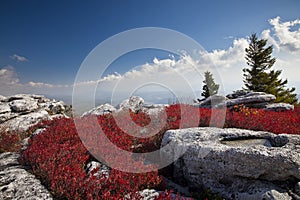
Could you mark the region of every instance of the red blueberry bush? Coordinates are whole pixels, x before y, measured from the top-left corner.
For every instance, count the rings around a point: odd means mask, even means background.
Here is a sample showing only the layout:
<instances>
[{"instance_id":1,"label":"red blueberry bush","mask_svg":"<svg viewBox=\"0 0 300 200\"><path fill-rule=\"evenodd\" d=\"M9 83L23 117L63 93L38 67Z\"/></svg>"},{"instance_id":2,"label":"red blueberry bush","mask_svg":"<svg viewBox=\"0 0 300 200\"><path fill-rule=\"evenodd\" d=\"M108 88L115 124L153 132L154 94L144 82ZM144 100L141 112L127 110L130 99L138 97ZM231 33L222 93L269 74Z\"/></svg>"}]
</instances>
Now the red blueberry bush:
<instances>
[{"instance_id":1,"label":"red blueberry bush","mask_svg":"<svg viewBox=\"0 0 300 200\"><path fill-rule=\"evenodd\" d=\"M121 199L125 197L129 199L140 199L139 194L135 192L147 188L161 188L161 180L155 163L145 165L144 158L133 158L132 152L150 152L159 149L165 130L199 126L235 127L256 130L261 130L279 133L300 134L300 112L297 107L294 111L276 112L244 108L237 111L231 110L225 111L200 108L177 104L168 106L165 110L166 118L163 112L159 113L156 117L150 116L142 112L126 114L121 112L115 115L110 114L99 116L86 116L82 118L67 119L63 118L43 122L31 128L31 132L39 127L46 127L45 131L31 138L29 147L22 154L22 162L31 166L33 172L50 188L52 193L59 199ZM108 178L88 175L85 168L87 163L96 158L100 158L110 163L117 164L119 168L112 168ZM160 195L157 199L171 199L170 191ZM142 169L150 172L132 173L122 171L119 169L129 169L134 172ZM118 149L124 150L129 153L123 156ZM76 125L81 130L79 135L77 131ZM111 144L119 148L111 149ZM3 140L14 140L9 138ZM1 143L6 142L1 139Z\"/></svg>"}]
</instances>

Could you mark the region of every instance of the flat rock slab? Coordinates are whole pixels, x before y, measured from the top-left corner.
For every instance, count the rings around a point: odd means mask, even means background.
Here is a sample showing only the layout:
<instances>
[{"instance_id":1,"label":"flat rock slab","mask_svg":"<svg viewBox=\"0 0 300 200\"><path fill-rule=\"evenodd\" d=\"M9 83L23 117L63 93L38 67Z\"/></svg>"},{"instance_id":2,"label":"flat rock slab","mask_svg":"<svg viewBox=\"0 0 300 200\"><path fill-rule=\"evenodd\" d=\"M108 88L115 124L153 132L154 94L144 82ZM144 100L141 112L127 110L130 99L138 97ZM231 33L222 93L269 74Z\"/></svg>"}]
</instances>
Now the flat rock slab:
<instances>
[{"instance_id":1,"label":"flat rock slab","mask_svg":"<svg viewBox=\"0 0 300 200\"><path fill-rule=\"evenodd\" d=\"M162 143L162 147L169 145L169 148L161 148L161 156L165 159L173 159L178 157L178 154L183 154L180 159L176 160L174 164L174 177L179 180L183 180L193 187L200 188L207 188L214 192L218 193L227 199L291 199L288 193L286 187L293 189L295 185L300 179L300 136L283 134L277 135L267 132L255 131L240 129L226 129L207 127L202 127L177 130L170 130L165 133Z\"/></svg>"},{"instance_id":2,"label":"flat rock slab","mask_svg":"<svg viewBox=\"0 0 300 200\"><path fill-rule=\"evenodd\" d=\"M0 200L10 200L14 199L23 200L51 200L53 199L51 195L41 183L35 176L26 171L23 166L18 163L19 153L13 153L7 152L9 153L4 153L0 154Z\"/></svg>"}]
</instances>

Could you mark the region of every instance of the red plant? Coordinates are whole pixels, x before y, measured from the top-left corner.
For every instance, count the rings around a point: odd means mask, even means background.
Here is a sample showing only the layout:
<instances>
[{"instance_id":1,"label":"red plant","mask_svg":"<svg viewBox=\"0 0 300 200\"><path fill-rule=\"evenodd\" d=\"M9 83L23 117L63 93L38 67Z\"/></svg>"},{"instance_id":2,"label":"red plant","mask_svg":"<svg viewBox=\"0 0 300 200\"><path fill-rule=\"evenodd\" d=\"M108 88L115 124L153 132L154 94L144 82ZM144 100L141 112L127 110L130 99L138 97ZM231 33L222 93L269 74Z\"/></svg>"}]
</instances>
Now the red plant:
<instances>
[{"instance_id":1,"label":"red plant","mask_svg":"<svg viewBox=\"0 0 300 200\"><path fill-rule=\"evenodd\" d=\"M82 118L68 119L62 118L43 122L31 128L31 132L40 127L46 127L45 131L31 138L29 147L23 152L22 157L23 162L31 166L34 173L41 178L47 186L51 188L52 193L58 198L77 199L120 199L126 197L133 199L140 199L138 191L147 188L157 188L161 181L155 163L146 165L143 158L133 159L132 152L150 152L159 149L163 135L166 130L199 126L222 126L226 116L224 127L233 127L257 130L270 131L276 133L300 134L300 109L284 112L276 112L244 108L234 111L227 110L227 114L218 109L213 110L177 104L168 106L165 110L167 116L165 120L159 120L165 116L161 112L154 118L144 113L119 113L115 115L110 114L99 116L86 116ZM111 170L108 178L89 176L85 170L86 163L94 159L93 156L118 167ZM0 146L7 140L13 140L14 136L3 135L0 140ZM171 191L160 195L157 199L171 199ZM144 173L132 173L121 171L121 169L127 169L131 171L138 171L142 169L150 172ZM120 154L119 148L126 151L126 155ZM111 148L112 144L118 148L113 149ZM78 136L78 127L80 131Z\"/></svg>"}]
</instances>

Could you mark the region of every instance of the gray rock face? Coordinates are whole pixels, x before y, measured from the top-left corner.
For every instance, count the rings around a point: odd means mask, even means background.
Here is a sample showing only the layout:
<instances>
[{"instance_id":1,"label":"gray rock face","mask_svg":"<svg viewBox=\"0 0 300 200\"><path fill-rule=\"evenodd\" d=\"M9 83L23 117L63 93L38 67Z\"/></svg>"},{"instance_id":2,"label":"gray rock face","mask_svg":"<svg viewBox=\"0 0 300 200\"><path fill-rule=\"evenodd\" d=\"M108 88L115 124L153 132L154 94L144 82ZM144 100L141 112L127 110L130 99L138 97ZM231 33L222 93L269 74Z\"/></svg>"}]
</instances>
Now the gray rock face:
<instances>
[{"instance_id":1,"label":"gray rock face","mask_svg":"<svg viewBox=\"0 0 300 200\"><path fill-rule=\"evenodd\" d=\"M28 94L18 94L9 97L5 97L1 96L0 101L0 124L10 130L14 130L23 131L27 130L29 127L36 124L42 120L48 120L52 119L56 117L66 116L66 112L70 111L70 107L65 104L65 103L61 101L51 100L40 95Z\"/></svg>"},{"instance_id":2,"label":"gray rock face","mask_svg":"<svg viewBox=\"0 0 300 200\"><path fill-rule=\"evenodd\" d=\"M288 182L295 184L300 180L300 136L283 134L277 135L267 132L258 132L240 129L224 129L207 127L205 128L193 128L177 130L170 130L165 133L162 143L162 147L172 141L173 145L168 148L161 149L161 156L165 159L173 159L178 154L185 150L184 155L174 163L174 178L184 180L194 187L203 187L220 194L227 199L291 199L285 186L281 185ZM290 187L294 189L294 184Z\"/></svg>"},{"instance_id":3,"label":"gray rock face","mask_svg":"<svg viewBox=\"0 0 300 200\"><path fill-rule=\"evenodd\" d=\"M18 163L19 154L15 153L2 153L0 156L0 199L5 200L17 199L20 200L51 200L53 199L51 195L45 188L40 181L36 179L33 175L26 171L23 166Z\"/></svg>"},{"instance_id":4,"label":"gray rock face","mask_svg":"<svg viewBox=\"0 0 300 200\"><path fill-rule=\"evenodd\" d=\"M133 111L134 112L139 112L142 108L144 103L144 99L138 96L132 96L128 99L126 99L119 105L119 109L122 110L129 110L129 109Z\"/></svg>"},{"instance_id":5,"label":"gray rock face","mask_svg":"<svg viewBox=\"0 0 300 200\"><path fill-rule=\"evenodd\" d=\"M163 111L164 111L165 107L169 106L167 105L169 104L144 104L142 110L144 112L150 115L153 115L154 116Z\"/></svg>"},{"instance_id":6,"label":"gray rock face","mask_svg":"<svg viewBox=\"0 0 300 200\"><path fill-rule=\"evenodd\" d=\"M38 109L37 100L30 98L26 98L24 99L20 99L9 102L9 105L12 111L15 112L28 112Z\"/></svg>"},{"instance_id":7,"label":"gray rock face","mask_svg":"<svg viewBox=\"0 0 300 200\"><path fill-rule=\"evenodd\" d=\"M117 109L113 106L107 103L96 107L89 111L82 114L82 116L89 115L89 114L100 115L111 113L115 112L116 110Z\"/></svg>"},{"instance_id":8,"label":"gray rock face","mask_svg":"<svg viewBox=\"0 0 300 200\"><path fill-rule=\"evenodd\" d=\"M268 103L273 101L277 98L275 96L271 94L267 94L259 92L252 92L254 93L249 93L245 95L235 99L230 99L226 101L226 103L227 107L231 107L235 105L240 105L242 104L248 107L255 107L255 104Z\"/></svg>"},{"instance_id":9,"label":"gray rock face","mask_svg":"<svg viewBox=\"0 0 300 200\"><path fill-rule=\"evenodd\" d=\"M98 169L98 171L92 175L99 177L100 178L106 178L106 180L109 176L110 171L109 167L99 162L93 161L92 161L88 163L87 162L86 169L87 172L91 177L93 170Z\"/></svg>"},{"instance_id":10,"label":"gray rock face","mask_svg":"<svg viewBox=\"0 0 300 200\"><path fill-rule=\"evenodd\" d=\"M226 97L218 95L214 95L204 100L194 103L193 105L198 107L209 108L222 108L226 106L227 107L232 108L237 105L242 105L246 107L253 108L262 108L266 110L281 111L289 110L293 110L294 106L289 104L283 103L272 103L276 98L275 96L271 94L267 94L263 92L240 91L235 92L235 93L227 95Z\"/></svg>"},{"instance_id":11,"label":"gray rock face","mask_svg":"<svg viewBox=\"0 0 300 200\"><path fill-rule=\"evenodd\" d=\"M276 111L281 111L294 110L294 105L289 104L285 103L273 103L268 105L267 104L266 108L263 109L267 110Z\"/></svg>"},{"instance_id":12,"label":"gray rock face","mask_svg":"<svg viewBox=\"0 0 300 200\"><path fill-rule=\"evenodd\" d=\"M224 105L226 98L224 96L218 95L213 95L203 100L198 103L200 107L208 107L208 108L217 106Z\"/></svg>"},{"instance_id":13,"label":"gray rock face","mask_svg":"<svg viewBox=\"0 0 300 200\"><path fill-rule=\"evenodd\" d=\"M4 123L4 126L6 126L10 127L10 130L14 130L23 131L27 130L28 128L34 125L43 120L50 120L51 118L47 111L43 110L38 110L40 111L30 113L25 115L21 115L8 121Z\"/></svg>"}]
</instances>

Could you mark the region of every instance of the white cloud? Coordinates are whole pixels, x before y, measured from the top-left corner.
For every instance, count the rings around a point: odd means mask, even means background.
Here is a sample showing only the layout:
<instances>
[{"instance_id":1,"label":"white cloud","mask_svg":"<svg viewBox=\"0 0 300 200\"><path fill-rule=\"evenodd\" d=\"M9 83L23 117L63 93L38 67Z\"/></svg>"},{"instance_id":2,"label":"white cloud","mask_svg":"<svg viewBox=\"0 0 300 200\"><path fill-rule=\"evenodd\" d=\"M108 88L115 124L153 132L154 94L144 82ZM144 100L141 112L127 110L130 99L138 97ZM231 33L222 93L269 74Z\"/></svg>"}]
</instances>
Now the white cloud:
<instances>
[{"instance_id":1,"label":"white cloud","mask_svg":"<svg viewBox=\"0 0 300 200\"><path fill-rule=\"evenodd\" d=\"M0 69L0 94L3 95L10 95L19 93L23 93L54 94L71 94L71 88L73 88L69 85L64 85L52 84L40 82L35 82L31 81L27 83L22 83L19 78L13 66L7 66Z\"/></svg>"},{"instance_id":2,"label":"white cloud","mask_svg":"<svg viewBox=\"0 0 300 200\"><path fill-rule=\"evenodd\" d=\"M14 85L19 84L20 81L19 78L18 78L13 66L7 66L1 69L0 70L0 82L1 86L8 85Z\"/></svg>"},{"instance_id":3,"label":"white cloud","mask_svg":"<svg viewBox=\"0 0 300 200\"><path fill-rule=\"evenodd\" d=\"M26 58L26 57L15 54L11 56L10 57L10 58L19 62L24 62L29 60Z\"/></svg>"},{"instance_id":4,"label":"white cloud","mask_svg":"<svg viewBox=\"0 0 300 200\"><path fill-rule=\"evenodd\" d=\"M273 26L274 36L272 36L272 43L276 42L278 46L292 52L300 50L300 27L296 30L292 31L291 28L295 27L300 24L300 20L298 19L292 21L282 22L281 23L280 18L279 16L277 17L269 20L269 23Z\"/></svg>"}]
</instances>

